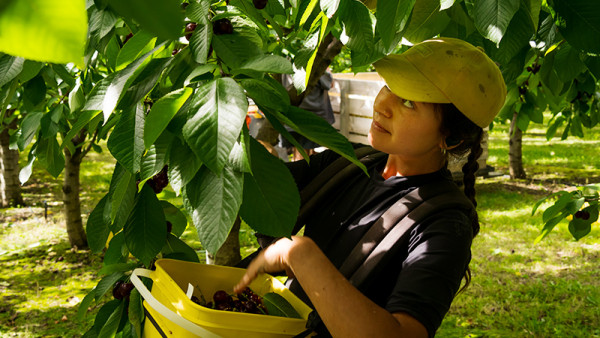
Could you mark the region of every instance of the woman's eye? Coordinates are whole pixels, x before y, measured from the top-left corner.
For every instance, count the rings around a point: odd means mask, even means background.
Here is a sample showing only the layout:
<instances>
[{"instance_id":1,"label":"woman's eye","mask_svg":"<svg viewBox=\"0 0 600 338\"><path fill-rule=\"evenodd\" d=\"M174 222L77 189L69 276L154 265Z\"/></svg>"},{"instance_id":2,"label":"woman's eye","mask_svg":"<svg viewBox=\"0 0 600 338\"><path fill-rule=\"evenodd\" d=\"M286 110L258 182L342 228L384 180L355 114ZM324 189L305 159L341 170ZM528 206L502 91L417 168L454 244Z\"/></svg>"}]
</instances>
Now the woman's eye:
<instances>
[{"instance_id":1,"label":"woman's eye","mask_svg":"<svg viewBox=\"0 0 600 338\"><path fill-rule=\"evenodd\" d=\"M403 99L402 98L402 103L405 107L410 108L414 108L413 102L409 100Z\"/></svg>"}]
</instances>

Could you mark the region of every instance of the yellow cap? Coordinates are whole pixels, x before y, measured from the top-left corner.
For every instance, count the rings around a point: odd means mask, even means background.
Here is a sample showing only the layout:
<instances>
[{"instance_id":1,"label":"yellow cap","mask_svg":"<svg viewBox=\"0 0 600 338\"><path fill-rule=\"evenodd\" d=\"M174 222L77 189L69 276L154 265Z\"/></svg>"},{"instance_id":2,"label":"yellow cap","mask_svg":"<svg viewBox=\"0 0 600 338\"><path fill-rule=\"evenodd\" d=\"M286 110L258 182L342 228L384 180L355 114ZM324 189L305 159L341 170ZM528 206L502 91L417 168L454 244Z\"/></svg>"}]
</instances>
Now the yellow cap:
<instances>
[{"instance_id":1,"label":"yellow cap","mask_svg":"<svg viewBox=\"0 0 600 338\"><path fill-rule=\"evenodd\" d=\"M379 73L393 93L405 99L418 102L441 103L452 103L468 118L480 127L485 128L491 123L504 104L506 95L506 86L500 71L494 62L480 49L462 40L451 38L436 38L416 44L400 55L389 55L374 63L375 69Z\"/></svg>"}]
</instances>

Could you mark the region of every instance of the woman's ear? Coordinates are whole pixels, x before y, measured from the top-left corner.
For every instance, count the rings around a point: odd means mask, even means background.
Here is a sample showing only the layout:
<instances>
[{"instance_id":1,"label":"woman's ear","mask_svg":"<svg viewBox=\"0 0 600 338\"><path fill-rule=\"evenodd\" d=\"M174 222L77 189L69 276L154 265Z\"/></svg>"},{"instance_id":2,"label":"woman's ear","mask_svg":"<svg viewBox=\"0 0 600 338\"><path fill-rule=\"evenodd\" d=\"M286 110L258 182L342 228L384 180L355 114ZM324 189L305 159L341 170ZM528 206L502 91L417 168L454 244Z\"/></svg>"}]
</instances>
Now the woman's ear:
<instances>
[{"instance_id":1,"label":"woman's ear","mask_svg":"<svg viewBox=\"0 0 600 338\"><path fill-rule=\"evenodd\" d=\"M460 145L463 141L455 138L450 137L446 137L444 141L445 145L444 145L447 150L453 149L454 148Z\"/></svg>"}]
</instances>

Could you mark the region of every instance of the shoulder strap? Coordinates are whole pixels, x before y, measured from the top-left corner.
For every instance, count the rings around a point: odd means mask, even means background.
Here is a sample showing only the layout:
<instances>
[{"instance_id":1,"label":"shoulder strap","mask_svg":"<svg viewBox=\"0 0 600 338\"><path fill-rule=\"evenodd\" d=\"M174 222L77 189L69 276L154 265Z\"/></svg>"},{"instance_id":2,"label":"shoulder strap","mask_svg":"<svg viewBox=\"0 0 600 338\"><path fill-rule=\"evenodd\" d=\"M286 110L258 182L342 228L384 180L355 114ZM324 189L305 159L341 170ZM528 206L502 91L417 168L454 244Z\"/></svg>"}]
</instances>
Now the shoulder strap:
<instances>
[{"instance_id":1,"label":"shoulder strap","mask_svg":"<svg viewBox=\"0 0 600 338\"><path fill-rule=\"evenodd\" d=\"M353 249L342 265L340 271L356 286L362 285L372 272L392 251L393 247L406 240L411 229L433 213L446 209L459 208L474 210L472 203L457 188L452 182L446 182L426 185L412 191L397 202L384 213L361 239Z\"/></svg>"},{"instance_id":2,"label":"shoulder strap","mask_svg":"<svg viewBox=\"0 0 600 338\"><path fill-rule=\"evenodd\" d=\"M361 173L362 170L344 157L341 157L331 163L304 188L300 191L301 205L297 221L292 234L296 234L304 225L307 219L312 213L315 207L322 205L323 201L330 197L331 193L336 191L336 188L347 182L348 179ZM373 163L387 155L370 147L362 147L355 150L356 156L367 168Z\"/></svg>"}]
</instances>

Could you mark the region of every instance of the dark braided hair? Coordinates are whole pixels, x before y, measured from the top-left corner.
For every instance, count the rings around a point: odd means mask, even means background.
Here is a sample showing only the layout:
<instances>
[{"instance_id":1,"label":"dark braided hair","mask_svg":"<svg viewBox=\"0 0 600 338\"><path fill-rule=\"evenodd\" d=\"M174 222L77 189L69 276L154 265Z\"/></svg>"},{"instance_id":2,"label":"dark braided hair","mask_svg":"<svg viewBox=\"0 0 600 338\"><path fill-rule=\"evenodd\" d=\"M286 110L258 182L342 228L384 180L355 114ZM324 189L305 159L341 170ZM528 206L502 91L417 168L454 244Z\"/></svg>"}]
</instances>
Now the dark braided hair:
<instances>
[{"instance_id":1,"label":"dark braided hair","mask_svg":"<svg viewBox=\"0 0 600 338\"><path fill-rule=\"evenodd\" d=\"M482 152L481 142L483 137L483 129L471 121L464 115L452 104L440 104L441 118L441 132L446 138L446 144L452 149L447 149L447 153L458 158L463 158L468 152L467 162L462 166L464 193L476 208L477 204L475 197L475 174L479 168L478 159ZM473 238L477 235L480 229L479 221L476 211L472 223L472 228ZM470 283L471 279L471 272L468 267L465 273L465 285L461 288L459 292L463 291Z\"/></svg>"}]
</instances>

